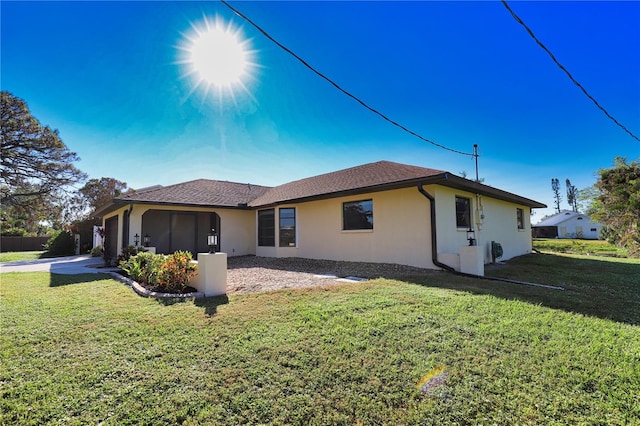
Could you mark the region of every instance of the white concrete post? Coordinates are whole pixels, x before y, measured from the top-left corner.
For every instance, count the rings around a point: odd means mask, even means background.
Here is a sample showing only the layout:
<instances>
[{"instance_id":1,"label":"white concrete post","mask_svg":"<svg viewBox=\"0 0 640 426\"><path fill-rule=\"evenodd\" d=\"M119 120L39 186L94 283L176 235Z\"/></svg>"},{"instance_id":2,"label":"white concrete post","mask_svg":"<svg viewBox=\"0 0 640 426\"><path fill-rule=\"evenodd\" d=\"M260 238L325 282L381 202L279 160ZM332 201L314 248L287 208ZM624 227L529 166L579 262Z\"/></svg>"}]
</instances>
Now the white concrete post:
<instances>
[{"instance_id":1,"label":"white concrete post","mask_svg":"<svg viewBox=\"0 0 640 426\"><path fill-rule=\"evenodd\" d=\"M460 272L476 275L484 276L484 254L481 246L463 246L460 250Z\"/></svg>"},{"instance_id":2,"label":"white concrete post","mask_svg":"<svg viewBox=\"0 0 640 426\"><path fill-rule=\"evenodd\" d=\"M197 257L198 263L198 290L204 293L206 297L213 296L217 296L226 294L227 275L227 253L198 253Z\"/></svg>"}]
</instances>

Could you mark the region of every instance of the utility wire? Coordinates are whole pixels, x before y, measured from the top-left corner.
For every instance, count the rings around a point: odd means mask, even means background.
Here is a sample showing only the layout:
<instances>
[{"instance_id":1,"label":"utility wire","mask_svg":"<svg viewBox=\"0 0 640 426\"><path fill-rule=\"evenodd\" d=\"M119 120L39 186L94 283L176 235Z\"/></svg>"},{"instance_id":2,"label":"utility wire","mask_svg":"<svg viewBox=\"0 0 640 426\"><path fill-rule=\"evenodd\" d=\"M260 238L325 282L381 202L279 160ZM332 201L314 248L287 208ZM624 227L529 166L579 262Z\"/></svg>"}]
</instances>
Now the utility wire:
<instances>
[{"instance_id":1,"label":"utility wire","mask_svg":"<svg viewBox=\"0 0 640 426\"><path fill-rule=\"evenodd\" d=\"M587 91L571 74L555 57L551 51L537 38L533 32L509 6L506 0L502 0L503 4L517 22L525 28L525 29L534 40L551 58L556 65L563 71L564 71L569 78L596 106L598 108L610 119L633 138L640 142L640 138L634 134L612 116L605 108L601 106L595 98L587 92Z\"/></svg>"},{"instance_id":2,"label":"utility wire","mask_svg":"<svg viewBox=\"0 0 640 426\"><path fill-rule=\"evenodd\" d=\"M334 81L316 69L288 48L279 42L253 21L233 7L224 0L219 0L237 15L246 21L279 47L288 53L317 75L328 82L341 92L354 100L370 111L376 114L385 120L412 135L422 140L440 148L459 154L469 156L475 156L478 154L469 153L450 148L441 144L435 142L424 137L393 120L374 108L370 106L360 99L343 88Z\"/></svg>"}]
</instances>

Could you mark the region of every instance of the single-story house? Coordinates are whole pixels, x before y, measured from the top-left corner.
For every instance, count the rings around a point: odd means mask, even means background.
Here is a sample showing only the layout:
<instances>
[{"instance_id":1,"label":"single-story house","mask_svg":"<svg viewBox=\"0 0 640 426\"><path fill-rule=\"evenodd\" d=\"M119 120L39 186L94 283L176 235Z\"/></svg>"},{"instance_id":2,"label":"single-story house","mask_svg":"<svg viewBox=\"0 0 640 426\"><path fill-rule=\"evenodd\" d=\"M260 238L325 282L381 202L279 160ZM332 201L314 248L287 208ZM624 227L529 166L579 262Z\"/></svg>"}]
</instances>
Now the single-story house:
<instances>
[{"instance_id":1,"label":"single-story house","mask_svg":"<svg viewBox=\"0 0 640 426\"><path fill-rule=\"evenodd\" d=\"M379 161L271 187L214 180L200 179L168 186L156 186L116 198L95 212L103 218L113 257L124 246L134 244L134 238L148 235L157 253L187 250L195 253L208 251L207 236L213 227L219 234L217 250L232 256L249 255L388 263L393 263L435 269L450 267L459 271L461 247L469 246L470 228L487 264L491 259L491 241L499 242L504 250L502 260L532 252L530 213L532 208L545 208L542 203L443 171L385 161Z\"/></svg>"},{"instance_id":2,"label":"single-story house","mask_svg":"<svg viewBox=\"0 0 640 426\"><path fill-rule=\"evenodd\" d=\"M546 218L537 224L532 226L532 234L534 238L569 238L592 239L598 239L602 228L601 224L591 221L588 215L577 212L566 210L561 211L561 212Z\"/></svg>"}]
</instances>

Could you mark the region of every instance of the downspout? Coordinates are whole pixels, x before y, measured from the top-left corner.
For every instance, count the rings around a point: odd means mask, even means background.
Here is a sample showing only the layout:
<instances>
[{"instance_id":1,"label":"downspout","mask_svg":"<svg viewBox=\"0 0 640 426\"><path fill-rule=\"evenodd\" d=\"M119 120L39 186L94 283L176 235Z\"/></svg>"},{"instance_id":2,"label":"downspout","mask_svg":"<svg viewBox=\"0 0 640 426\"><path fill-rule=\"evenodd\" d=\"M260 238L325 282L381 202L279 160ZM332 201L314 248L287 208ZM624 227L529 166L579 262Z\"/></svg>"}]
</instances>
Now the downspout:
<instances>
[{"instance_id":1,"label":"downspout","mask_svg":"<svg viewBox=\"0 0 640 426\"><path fill-rule=\"evenodd\" d=\"M478 278L493 281L497 281L522 285L533 286L564 291L563 287L527 282L496 277L483 276L465 273L456 271L455 269L438 261L437 256L437 244L436 221L435 198L424 189L422 184L418 185L419 192L429 200L430 204L431 241L432 245L432 261L434 265L454 274L471 278Z\"/></svg>"},{"instance_id":2,"label":"downspout","mask_svg":"<svg viewBox=\"0 0 640 426\"><path fill-rule=\"evenodd\" d=\"M437 242L436 221L436 217L435 198L424 189L421 183L418 187L419 192L429 200L430 208L431 241L432 250L432 261L434 265L446 270L450 272L455 272L454 268L440 262L437 257Z\"/></svg>"}]
</instances>

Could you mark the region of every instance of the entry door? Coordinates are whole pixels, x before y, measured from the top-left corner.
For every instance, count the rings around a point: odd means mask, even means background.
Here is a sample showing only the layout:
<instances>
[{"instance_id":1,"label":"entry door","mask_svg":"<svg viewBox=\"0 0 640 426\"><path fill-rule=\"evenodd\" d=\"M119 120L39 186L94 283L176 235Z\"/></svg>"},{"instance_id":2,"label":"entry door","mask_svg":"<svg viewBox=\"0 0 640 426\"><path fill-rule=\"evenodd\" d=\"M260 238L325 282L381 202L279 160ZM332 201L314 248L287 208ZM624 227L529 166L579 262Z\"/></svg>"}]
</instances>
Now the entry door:
<instances>
[{"instance_id":1,"label":"entry door","mask_svg":"<svg viewBox=\"0 0 640 426\"><path fill-rule=\"evenodd\" d=\"M197 252L197 215L194 213L182 213L174 212L171 216L171 226L170 247L170 251L173 252L180 250L184 251L188 251L194 254Z\"/></svg>"}]
</instances>

